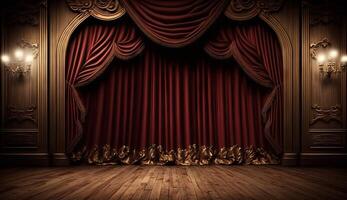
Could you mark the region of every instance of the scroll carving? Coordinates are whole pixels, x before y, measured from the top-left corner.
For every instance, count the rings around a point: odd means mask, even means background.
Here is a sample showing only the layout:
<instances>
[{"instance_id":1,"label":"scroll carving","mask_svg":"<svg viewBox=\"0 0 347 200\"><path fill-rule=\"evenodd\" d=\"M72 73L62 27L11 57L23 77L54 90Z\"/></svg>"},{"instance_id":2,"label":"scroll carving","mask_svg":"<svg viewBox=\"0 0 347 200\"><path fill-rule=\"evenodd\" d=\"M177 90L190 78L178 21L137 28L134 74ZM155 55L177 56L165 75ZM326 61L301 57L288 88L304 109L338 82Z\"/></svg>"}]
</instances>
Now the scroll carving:
<instances>
[{"instance_id":1,"label":"scroll carving","mask_svg":"<svg viewBox=\"0 0 347 200\"><path fill-rule=\"evenodd\" d=\"M342 115L341 105L335 105L325 109L321 108L322 107L317 104L315 104L312 106L313 112L313 117L310 123L311 126L313 124L320 120L325 122L329 122L333 120L334 120L341 123L342 122L341 113Z\"/></svg>"},{"instance_id":2,"label":"scroll carving","mask_svg":"<svg viewBox=\"0 0 347 200\"><path fill-rule=\"evenodd\" d=\"M35 105L31 105L23 108L18 108L14 106L9 106L8 109L8 116L7 120L10 121L17 121L18 123L22 123L22 122L27 120L31 121L36 124L37 122L37 121L34 116L35 114L36 107Z\"/></svg>"},{"instance_id":3,"label":"scroll carving","mask_svg":"<svg viewBox=\"0 0 347 200\"><path fill-rule=\"evenodd\" d=\"M331 23L335 23L339 21L339 18L344 16L345 12L344 6L340 6L344 4L344 0L338 0L333 3L330 2L332 1L326 0L322 0L317 3L317 1L313 0L305 0L302 2L304 7L305 6L309 8L310 12L309 22L310 26L322 25L326 25Z\"/></svg>"},{"instance_id":4,"label":"scroll carving","mask_svg":"<svg viewBox=\"0 0 347 200\"><path fill-rule=\"evenodd\" d=\"M229 5L226 10L225 13L226 16L233 20L241 20L239 21L251 19L256 16L261 12L265 13L269 13L279 11L282 6L284 1L282 0L231 0Z\"/></svg>"},{"instance_id":5,"label":"scroll carving","mask_svg":"<svg viewBox=\"0 0 347 200\"><path fill-rule=\"evenodd\" d=\"M125 9L119 4L118 0L66 0L66 2L70 9L75 12L84 13L88 14L96 18L103 20L113 20L118 18L125 14Z\"/></svg>"},{"instance_id":6,"label":"scroll carving","mask_svg":"<svg viewBox=\"0 0 347 200\"><path fill-rule=\"evenodd\" d=\"M25 25L37 26L39 25L39 21L40 9L42 6L46 7L47 5L47 0L39 0L41 1L33 0L19 0L12 4L8 4L4 3L3 8L0 10L4 13L2 13L6 18L6 25L16 25L14 24Z\"/></svg>"},{"instance_id":7,"label":"scroll carving","mask_svg":"<svg viewBox=\"0 0 347 200\"><path fill-rule=\"evenodd\" d=\"M39 52L38 47L39 49L39 44L37 43L32 43L24 39L20 39L22 40L19 42L17 42L17 46L23 49L30 49L32 52L33 58L37 58Z\"/></svg>"},{"instance_id":8,"label":"scroll carving","mask_svg":"<svg viewBox=\"0 0 347 200\"><path fill-rule=\"evenodd\" d=\"M310 53L312 58L315 59L317 55L318 49L322 48L326 48L330 46L331 46L331 44L328 40L327 38L323 38L323 39L315 43L310 44Z\"/></svg>"}]
</instances>

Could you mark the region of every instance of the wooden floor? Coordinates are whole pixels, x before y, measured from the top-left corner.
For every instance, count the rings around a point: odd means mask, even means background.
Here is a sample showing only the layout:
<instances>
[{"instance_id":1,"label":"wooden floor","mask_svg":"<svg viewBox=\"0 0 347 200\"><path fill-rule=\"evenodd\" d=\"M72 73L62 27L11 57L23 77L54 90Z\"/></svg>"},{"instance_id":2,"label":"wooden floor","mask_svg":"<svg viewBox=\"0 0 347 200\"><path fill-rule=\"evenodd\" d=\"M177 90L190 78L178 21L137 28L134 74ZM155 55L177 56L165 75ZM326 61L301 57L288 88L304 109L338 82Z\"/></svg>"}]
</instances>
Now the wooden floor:
<instances>
[{"instance_id":1,"label":"wooden floor","mask_svg":"<svg viewBox=\"0 0 347 200\"><path fill-rule=\"evenodd\" d=\"M302 200L307 199L347 199L347 170L342 168L288 168L280 166L217 166L212 166L86 166L58 168L10 168L0 169L0 200L19 199L47 199L51 200L60 199L96 199L100 200L107 199L224 199L298 199Z\"/></svg>"}]
</instances>

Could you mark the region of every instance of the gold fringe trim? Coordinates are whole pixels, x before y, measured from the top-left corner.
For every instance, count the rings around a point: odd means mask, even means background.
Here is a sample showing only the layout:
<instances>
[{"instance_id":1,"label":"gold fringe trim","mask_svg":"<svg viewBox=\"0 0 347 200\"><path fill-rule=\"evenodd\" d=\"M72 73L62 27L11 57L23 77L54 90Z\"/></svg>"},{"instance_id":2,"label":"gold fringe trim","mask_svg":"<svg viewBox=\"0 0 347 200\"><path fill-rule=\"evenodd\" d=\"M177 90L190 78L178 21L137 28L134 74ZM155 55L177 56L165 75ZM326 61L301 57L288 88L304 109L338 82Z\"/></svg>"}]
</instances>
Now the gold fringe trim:
<instances>
[{"instance_id":1,"label":"gold fringe trim","mask_svg":"<svg viewBox=\"0 0 347 200\"><path fill-rule=\"evenodd\" d=\"M257 148L253 146L248 147L243 150L242 148L237 145L229 147L224 147L217 150L212 147L208 147L204 145L199 147L195 144L191 145L186 149L178 148L176 151L172 150L168 151L164 150L162 146L154 144L145 149L140 150L132 149L125 145L118 149L109 147L111 146L107 144L100 148L96 146L90 150L85 147L71 155L71 160L74 162L79 162L87 160L89 164L105 165L114 164L124 164L161 165L201 165L218 164L222 165L243 164L251 164L255 165L268 164L279 164L279 159L273 154L267 152L262 148Z\"/></svg>"}]
</instances>

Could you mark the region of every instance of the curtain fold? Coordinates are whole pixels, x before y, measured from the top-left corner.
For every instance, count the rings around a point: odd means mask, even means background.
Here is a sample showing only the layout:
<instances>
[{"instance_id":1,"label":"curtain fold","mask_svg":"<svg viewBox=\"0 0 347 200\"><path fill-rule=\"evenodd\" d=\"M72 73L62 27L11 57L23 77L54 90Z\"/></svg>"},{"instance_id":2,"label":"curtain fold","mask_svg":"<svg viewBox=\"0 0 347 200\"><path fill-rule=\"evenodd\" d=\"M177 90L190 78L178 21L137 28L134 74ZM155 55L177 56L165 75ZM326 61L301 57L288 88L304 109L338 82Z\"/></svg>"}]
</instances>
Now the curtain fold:
<instances>
[{"instance_id":1,"label":"curtain fold","mask_svg":"<svg viewBox=\"0 0 347 200\"><path fill-rule=\"evenodd\" d=\"M184 149L193 144L200 146L212 146L217 148L230 147L236 144L244 149L250 146L264 147L264 134L261 119L261 108L263 104L263 97L264 89L253 82L242 72L236 62L214 60L207 57L198 49L194 49L194 55L184 56L193 49L183 49L179 52L158 47L151 47L147 46L144 53L130 61L115 60L110 66L106 74L88 86L80 88L82 97L88 111L87 120L85 124L85 139L88 149L98 146L108 145L120 149L124 144L131 149L142 149L147 148L152 144L161 145L167 151L179 148Z\"/></svg>"},{"instance_id":2,"label":"curtain fold","mask_svg":"<svg viewBox=\"0 0 347 200\"><path fill-rule=\"evenodd\" d=\"M114 58L116 56L122 59L129 59L137 55L143 50L144 46L141 36L135 31L135 27L123 20L116 24L93 24L86 26L69 43L67 57L66 61L68 66L66 70L66 114L66 121L67 139L68 143L66 151L71 152L73 148L81 138L82 134L82 125L86 114L86 110L83 101L81 100L79 92L76 88L87 84L96 78L106 69L108 65Z\"/></svg>"},{"instance_id":3,"label":"curtain fold","mask_svg":"<svg viewBox=\"0 0 347 200\"><path fill-rule=\"evenodd\" d=\"M267 143L279 154L282 149L283 116L282 81L283 77L281 50L275 35L262 21L255 20L244 23L236 23L219 19L217 26L202 39L188 46L179 49L164 47L142 37L141 33L129 18L123 18L115 23L105 23L95 22L85 24L73 37L69 44L66 68L66 107L67 151L71 153L81 139L88 149L102 147L112 147L127 151L148 148L152 145L160 145L160 149L167 151L194 148L193 144L202 147L228 148L236 145L244 149L253 146L268 149ZM182 1L172 4L172 10L178 5L183 6ZM186 40L178 34L176 42ZM179 17L182 13L178 12L178 19L185 21L186 17ZM180 25L189 27L192 23L188 22ZM161 6L153 4L153 9ZM170 33L170 37L175 35Z\"/></svg>"},{"instance_id":4,"label":"curtain fold","mask_svg":"<svg viewBox=\"0 0 347 200\"><path fill-rule=\"evenodd\" d=\"M245 73L256 82L261 85L270 89L262 109L262 114L265 124L265 135L268 141L277 153L282 152L282 131L283 127L282 120L283 111L282 84L283 77L282 60L280 45L275 34L259 20L254 20L247 23L240 23L224 22L206 44L203 49L213 57L219 59L234 59L238 62Z\"/></svg>"},{"instance_id":5,"label":"curtain fold","mask_svg":"<svg viewBox=\"0 0 347 200\"><path fill-rule=\"evenodd\" d=\"M120 0L129 15L139 28L153 41L163 46L174 47L181 47L190 44L200 37L215 21L223 12L230 0L172 0L164 1L142 0Z\"/></svg>"}]
</instances>

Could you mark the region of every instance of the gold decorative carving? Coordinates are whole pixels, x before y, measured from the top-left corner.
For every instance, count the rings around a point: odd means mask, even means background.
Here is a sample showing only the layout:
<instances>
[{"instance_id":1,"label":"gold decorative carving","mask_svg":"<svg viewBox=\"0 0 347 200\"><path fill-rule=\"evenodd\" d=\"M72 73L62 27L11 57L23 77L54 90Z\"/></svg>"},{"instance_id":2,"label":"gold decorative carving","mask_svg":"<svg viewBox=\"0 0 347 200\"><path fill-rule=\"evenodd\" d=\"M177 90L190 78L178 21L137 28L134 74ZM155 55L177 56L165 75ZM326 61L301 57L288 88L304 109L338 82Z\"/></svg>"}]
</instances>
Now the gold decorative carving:
<instances>
[{"instance_id":1,"label":"gold decorative carving","mask_svg":"<svg viewBox=\"0 0 347 200\"><path fill-rule=\"evenodd\" d=\"M22 40L19 42L17 42L17 46L23 49L29 49L33 52L32 53L33 58L37 58L39 51L39 44L37 43L32 43L24 39L20 39Z\"/></svg>"},{"instance_id":2,"label":"gold decorative carving","mask_svg":"<svg viewBox=\"0 0 347 200\"><path fill-rule=\"evenodd\" d=\"M342 122L341 115L342 114L341 105L338 105L338 104L325 109L321 108L322 107L317 104L315 104L312 106L313 112L313 117L310 123L311 126L313 124L320 120L325 122L329 122L333 120L334 120L341 123Z\"/></svg>"},{"instance_id":3,"label":"gold decorative carving","mask_svg":"<svg viewBox=\"0 0 347 200\"><path fill-rule=\"evenodd\" d=\"M35 26L39 25L39 21L40 9L41 6L47 7L47 0L43 0L39 1L35 0L19 0L12 4L5 4L3 7L2 11L3 11L6 18L6 23L9 25L18 24L22 25L25 24L33 26Z\"/></svg>"},{"instance_id":4,"label":"gold decorative carving","mask_svg":"<svg viewBox=\"0 0 347 200\"><path fill-rule=\"evenodd\" d=\"M226 10L225 13L226 16L233 20L247 20L252 18L256 16L260 13L269 13L279 11L283 4L283 0L231 0L229 5Z\"/></svg>"},{"instance_id":5,"label":"gold decorative carving","mask_svg":"<svg viewBox=\"0 0 347 200\"><path fill-rule=\"evenodd\" d=\"M119 149L109 147L111 146L107 144L101 147L95 146L89 150L85 147L71 155L71 159L75 162L88 161L89 164L105 165L116 164L131 164L154 165L174 165L172 164L188 166L189 165L199 165L218 164L222 165L243 164L251 164L255 165L264 164L279 164L278 158L274 155L266 151L262 148L257 148L252 146L248 147L244 150L236 144L230 147L223 147L219 149L212 148L212 146L208 147L204 145L199 147L195 144L189 146L185 150L179 147L175 150L165 151L161 145L151 145L147 148L139 150L137 149L131 149L127 146L123 146Z\"/></svg>"},{"instance_id":6,"label":"gold decorative carving","mask_svg":"<svg viewBox=\"0 0 347 200\"><path fill-rule=\"evenodd\" d=\"M331 46L331 44L328 40L327 38L323 38L323 39L317 42L313 43L310 44L310 53L312 58L315 59L316 59L317 54L318 50L318 49L322 48L326 48L330 46Z\"/></svg>"},{"instance_id":7,"label":"gold decorative carving","mask_svg":"<svg viewBox=\"0 0 347 200\"><path fill-rule=\"evenodd\" d=\"M66 2L70 9L75 12L84 13L88 13L92 16L99 19L104 20L113 20L118 18L125 14L125 10L120 4L117 0L66 0Z\"/></svg>"},{"instance_id":8,"label":"gold decorative carving","mask_svg":"<svg viewBox=\"0 0 347 200\"><path fill-rule=\"evenodd\" d=\"M9 106L8 109L7 121L12 121L13 120L19 122L17 123L22 123L22 122L27 120L31 121L36 124L37 122L37 121L34 116L35 114L36 107L35 105L31 105L23 108L19 108L14 106Z\"/></svg>"}]
</instances>

